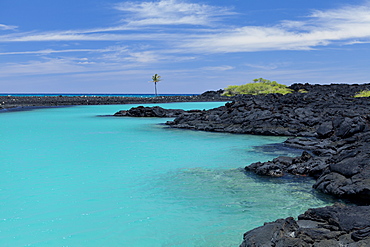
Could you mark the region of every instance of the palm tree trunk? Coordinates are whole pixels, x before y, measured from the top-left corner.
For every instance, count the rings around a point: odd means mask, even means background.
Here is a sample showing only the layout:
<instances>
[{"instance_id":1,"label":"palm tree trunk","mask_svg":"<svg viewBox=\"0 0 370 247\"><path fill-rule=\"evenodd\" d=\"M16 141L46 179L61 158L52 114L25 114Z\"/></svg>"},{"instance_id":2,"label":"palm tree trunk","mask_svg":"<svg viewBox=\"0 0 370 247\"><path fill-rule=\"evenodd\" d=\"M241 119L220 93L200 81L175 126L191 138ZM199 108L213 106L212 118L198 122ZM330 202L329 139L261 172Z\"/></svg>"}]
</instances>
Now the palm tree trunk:
<instances>
[{"instance_id":1,"label":"palm tree trunk","mask_svg":"<svg viewBox=\"0 0 370 247\"><path fill-rule=\"evenodd\" d=\"M155 96L157 96L157 92L156 81L155 84Z\"/></svg>"}]
</instances>

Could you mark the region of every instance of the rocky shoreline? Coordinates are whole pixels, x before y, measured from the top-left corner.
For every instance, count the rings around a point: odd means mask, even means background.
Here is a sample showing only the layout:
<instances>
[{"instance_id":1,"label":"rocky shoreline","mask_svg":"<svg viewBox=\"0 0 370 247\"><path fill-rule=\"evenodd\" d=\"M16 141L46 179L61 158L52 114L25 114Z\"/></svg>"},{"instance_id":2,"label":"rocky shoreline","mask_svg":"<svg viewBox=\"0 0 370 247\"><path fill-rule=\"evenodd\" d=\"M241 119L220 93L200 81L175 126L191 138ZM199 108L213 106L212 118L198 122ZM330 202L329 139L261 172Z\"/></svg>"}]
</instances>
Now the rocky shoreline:
<instances>
[{"instance_id":1,"label":"rocky shoreline","mask_svg":"<svg viewBox=\"0 0 370 247\"><path fill-rule=\"evenodd\" d=\"M354 93L370 88L370 84L364 85L335 85L329 86L293 85L292 88L297 90L304 89L309 93L297 93L285 95L250 96L241 96L234 101L218 108L191 114L182 114L173 121L166 123L171 127L224 132L266 135L297 136L286 140L285 145L310 151L303 153L301 157L292 158L286 157L278 157L272 161L255 163L246 167L246 171L251 171L260 175L275 176L282 176L286 173L311 176L317 179L314 187L322 192L344 198L352 199L365 204L370 204L370 165L368 161L370 157L370 102L368 98L353 98Z\"/></svg>"},{"instance_id":2,"label":"rocky shoreline","mask_svg":"<svg viewBox=\"0 0 370 247\"><path fill-rule=\"evenodd\" d=\"M298 217L298 221L291 217L284 219L280 219L273 222L267 223L263 226L254 229L244 234L244 240L240 247L264 246L285 247L291 246L300 247L342 247L346 246L351 247L363 247L370 246L369 236L370 232L369 222L370 216L370 207L366 206L346 206L338 204L322 208L310 209Z\"/></svg>"},{"instance_id":3,"label":"rocky shoreline","mask_svg":"<svg viewBox=\"0 0 370 247\"><path fill-rule=\"evenodd\" d=\"M231 98L220 96L221 91L214 92L210 91L198 96L173 96L149 98L60 96L50 97L22 97L0 96L0 110L17 109L26 109L36 107L83 105L164 103L175 102L228 101L225 106L205 111L166 110L158 107L140 107L118 112L114 116L155 117L175 117L175 119L166 123L169 127L195 130L249 134L289 136L284 145L305 150L299 157L278 157L271 161L254 163L245 167L245 173L253 172L262 176L281 177L288 173L299 176L311 176L316 179L314 188L324 193L332 195L340 199L345 199L355 204L354 206L346 206L339 204L323 208L311 209L299 216L297 220L292 218L280 219L245 233L241 247L254 246L370 246L370 105L370 100L366 98L353 98L355 94L363 90L370 90L370 84L356 85L322 85L296 84L290 87L295 93L286 95L273 94L265 96L242 95ZM303 89L307 93L301 93Z\"/></svg>"},{"instance_id":4,"label":"rocky shoreline","mask_svg":"<svg viewBox=\"0 0 370 247\"><path fill-rule=\"evenodd\" d=\"M254 246L370 246L370 163L370 100L366 98L353 98L355 94L361 91L370 89L370 84L356 85L347 85L343 84L325 85L296 84L289 87L295 91L293 94L283 95L274 94L263 96L240 95L233 98L231 102L221 107L205 111L177 112L177 117L172 121L165 123L170 127L196 130L245 134L291 136L284 144L288 146L305 150L300 157L278 157L271 161L254 163L245 167L245 173L252 172L262 176L280 177L289 174L314 177L316 181L314 188L322 192L357 204L357 206L351 206L335 205L330 207L311 209L299 216L297 221L292 218L280 219L245 233L241 247ZM167 112L163 109L140 108L128 111L121 115L132 116L148 116L165 117ZM175 114L169 110L167 114ZM160 112L157 116L154 112Z\"/></svg>"}]
</instances>

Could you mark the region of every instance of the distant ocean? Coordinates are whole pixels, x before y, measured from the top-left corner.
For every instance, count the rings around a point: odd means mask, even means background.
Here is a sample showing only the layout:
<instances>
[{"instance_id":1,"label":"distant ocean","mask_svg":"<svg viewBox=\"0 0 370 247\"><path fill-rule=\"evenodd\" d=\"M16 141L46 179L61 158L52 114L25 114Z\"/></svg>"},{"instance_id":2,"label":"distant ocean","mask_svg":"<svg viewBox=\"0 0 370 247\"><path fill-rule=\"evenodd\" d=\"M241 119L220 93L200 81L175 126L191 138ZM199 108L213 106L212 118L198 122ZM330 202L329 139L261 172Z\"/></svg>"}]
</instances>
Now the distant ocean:
<instances>
[{"instance_id":1,"label":"distant ocean","mask_svg":"<svg viewBox=\"0 0 370 247\"><path fill-rule=\"evenodd\" d=\"M77 96L106 97L155 97L155 95L153 94L97 94L93 93L81 94L58 93L41 93L37 94L23 93L18 94L16 93L2 93L0 96L15 96L20 97L25 96L35 96L39 97L46 96ZM158 96L192 96L197 95L199 94L158 94Z\"/></svg>"}]
</instances>

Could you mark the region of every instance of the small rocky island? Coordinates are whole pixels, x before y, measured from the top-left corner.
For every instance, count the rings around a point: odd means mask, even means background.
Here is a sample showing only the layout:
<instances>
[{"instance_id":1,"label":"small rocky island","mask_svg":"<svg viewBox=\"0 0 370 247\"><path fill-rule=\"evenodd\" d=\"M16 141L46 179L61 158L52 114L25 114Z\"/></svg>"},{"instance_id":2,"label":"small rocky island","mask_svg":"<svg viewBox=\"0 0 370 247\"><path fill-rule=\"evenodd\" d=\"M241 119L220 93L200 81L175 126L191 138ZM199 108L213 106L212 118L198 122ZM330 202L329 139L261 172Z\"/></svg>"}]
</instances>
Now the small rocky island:
<instances>
[{"instance_id":1,"label":"small rocky island","mask_svg":"<svg viewBox=\"0 0 370 247\"><path fill-rule=\"evenodd\" d=\"M284 95L279 94L259 95L240 95L232 97L230 102L221 107L205 111L182 112L178 110L169 110L141 107L122 112L116 113L116 116L159 117L177 117L173 120L166 123L169 127L197 130L245 134L289 136L284 145L305 150L300 157L277 157L272 161L250 164L245 167L245 173L252 172L262 176L282 177L286 174L291 174L299 176L310 176L316 179L314 188L322 192L350 202L355 205L349 206L339 204L322 208L311 209L301 215L296 219L290 218L277 220L245 233L241 247L260 246L370 246L370 109L370 98L354 98L355 93L365 90L370 90L370 84L356 85L335 84L324 85L295 84L289 87L295 92Z\"/></svg>"}]
</instances>

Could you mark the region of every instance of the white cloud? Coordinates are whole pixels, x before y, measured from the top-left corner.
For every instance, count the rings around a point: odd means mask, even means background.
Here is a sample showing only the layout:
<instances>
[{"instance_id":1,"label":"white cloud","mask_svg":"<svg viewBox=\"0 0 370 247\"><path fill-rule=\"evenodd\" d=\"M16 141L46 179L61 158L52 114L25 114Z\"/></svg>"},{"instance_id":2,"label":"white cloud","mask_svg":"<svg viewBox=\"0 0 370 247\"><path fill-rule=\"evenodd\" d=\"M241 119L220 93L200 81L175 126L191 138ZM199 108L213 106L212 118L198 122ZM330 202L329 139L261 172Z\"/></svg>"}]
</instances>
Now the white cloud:
<instances>
[{"instance_id":1,"label":"white cloud","mask_svg":"<svg viewBox=\"0 0 370 247\"><path fill-rule=\"evenodd\" d=\"M326 40L309 37L310 34L293 33L278 27L270 27L248 26L246 27L238 28L222 33L205 35L199 38L195 38L182 45L183 48L190 49L197 52L214 53L241 52L249 52L271 50L307 50L314 46L327 44Z\"/></svg>"},{"instance_id":2,"label":"white cloud","mask_svg":"<svg viewBox=\"0 0 370 247\"><path fill-rule=\"evenodd\" d=\"M191 49L198 52L220 53L225 52L246 52L274 50L306 50L313 49L319 46L323 46L338 42L349 44L349 41L355 39L370 39L370 7L366 5L364 6L356 6L346 7L339 9L324 11L316 11L307 17L307 21L283 21L279 24L274 26L248 26L236 28L226 32L206 35L199 38L194 39L183 45L184 48Z\"/></svg>"},{"instance_id":3,"label":"white cloud","mask_svg":"<svg viewBox=\"0 0 370 247\"><path fill-rule=\"evenodd\" d=\"M29 54L44 55L56 53L65 53L84 52L93 52L98 50L92 49L70 49L62 50L44 49L46 50L30 51L11 52L0 52L0 55L25 55Z\"/></svg>"},{"instance_id":4,"label":"white cloud","mask_svg":"<svg viewBox=\"0 0 370 247\"><path fill-rule=\"evenodd\" d=\"M51 74L58 74L82 72L86 71L86 68L78 65L78 61L72 61L72 59L48 59L40 61L29 61L22 63L10 63L3 65L0 69L0 76L9 76L30 75Z\"/></svg>"},{"instance_id":5,"label":"white cloud","mask_svg":"<svg viewBox=\"0 0 370 247\"><path fill-rule=\"evenodd\" d=\"M141 64L143 65L148 64L157 64L164 61L167 62L169 61L174 62L192 60L196 57L188 56L183 56L180 54L172 54L177 52L170 50L152 50L148 47L144 47L135 49L131 49L126 46L113 46L101 50L100 52L104 53L101 58L104 60L118 63L127 62L138 65Z\"/></svg>"},{"instance_id":6,"label":"white cloud","mask_svg":"<svg viewBox=\"0 0 370 247\"><path fill-rule=\"evenodd\" d=\"M0 42L30 42L65 41L166 41L170 40L179 39L183 36L181 33L170 33L172 32L156 33L146 32L145 30L141 30L142 32L138 33L126 32L122 32L108 33L114 28L106 28L108 29L90 30L62 31L39 32L16 33L14 34L0 35ZM119 29L117 27L116 31Z\"/></svg>"},{"instance_id":7,"label":"white cloud","mask_svg":"<svg viewBox=\"0 0 370 247\"><path fill-rule=\"evenodd\" d=\"M125 38L125 35L107 34L103 33L99 34L85 34L65 32L44 32L42 33L31 34L27 33L23 33L11 35L6 35L0 36L0 42L26 42L37 41L41 42L46 41L108 41L121 40Z\"/></svg>"},{"instance_id":8,"label":"white cloud","mask_svg":"<svg viewBox=\"0 0 370 247\"><path fill-rule=\"evenodd\" d=\"M0 55L20 55L35 54L41 56L35 59L23 62L13 63L3 63L0 67L0 77L36 75L70 74L74 74L98 72L105 72L120 71L124 68L137 68L152 63L157 63L162 60L168 60L169 58L151 51L134 51L129 49L125 46L111 46L100 49L77 49L55 50L48 49L36 51L10 52L6 52L0 53ZM63 54L63 56L56 58L49 55L54 54L54 53ZM83 57L77 57L76 54L80 54L81 52ZM86 51L90 53L87 57L85 55ZM72 54L65 55L62 53L70 53ZM88 56L92 54L94 56Z\"/></svg>"},{"instance_id":9,"label":"white cloud","mask_svg":"<svg viewBox=\"0 0 370 247\"><path fill-rule=\"evenodd\" d=\"M0 24L0 30L14 30L18 28L17 26L6 25L4 24Z\"/></svg>"},{"instance_id":10,"label":"white cloud","mask_svg":"<svg viewBox=\"0 0 370 247\"><path fill-rule=\"evenodd\" d=\"M370 43L370 39L366 41L363 41L353 40L346 43L344 44L347 45L362 44L366 44Z\"/></svg>"},{"instance_id":11,"label":"white cloud","mask_svg":"<svg viewBox=\"0 0 370 247\"><path fill-rule=\"evenodd\" d=\"M234 69L234 67L227 65L223 65L225 66L219 66L205 67L201 68L204 70L217 71L225 71Z\"/></svg>"},{"instance_id":12,"label":"white cloud","mask_svg":"<svg viewBox=\"0 0 370 247\"><path fill-rule=\"evenodd\" d=\"M234 14L229 9L207 5L205 4L191 3L175 0L162 0L155 2L124 2L116 5L116 9L125 12L131 13L130 17L123 20L130 25L138 26L157 25L178 25L182 24L191 25L210 25L217 17Z\"/></svg>"},{"instance_id":13,"label":"white cloud","mask_svg":"<svg viewBox=\"0 0 370 247\"><path fill-rule=\"evenodd\" d=\"M294 29L303 30L306 24L305 22L301 21L294 21L288 20L285 20L281 21L280 25L282 28L289 29Z\"/></svg>"},{"instance_id":14,"label":"white cloud","mask_svg":"<svg viewBox=\"0 0 370 247\"><path fill-rule=\"evenodd\" d=\"M103 51L107 53L103 55L103 59L106 60L114 62L122 62L126 61L138 63L148 63L161 60L163 58L158 54L153 53L155 52L149 51L132 51L130 50L126 47L116 46L112 46L114 47L109 47Z\"/></svg>"},{"instance_id":15,"label":"white cloud","mask_svg":"<svg viewBox=\"0 0 370 247\"><path fill-rule=\"evenodd\" d=\"M141 52L131 52L129 53L130 57L127 59L129 60L141 63L149 63L158 61L159 59L158 55L151 51L145 51Z\"/></svg>"},{"instance_id":16,"label":"white cloud","mask_svg":"<svg viewBox=\"0 0 370 247\"><path fill-rule=\"evenodd\" d=\"M116 9L129 15L125 20L126 24L121 26L81 30L19 33L0 35L0 42L29 42L66 41L128 41L139 41L141 45L145 45L150 48L132 50L127 58L143 62L155 61L152 54L154 50L158 53L174 54L247 52L281 50L307 50L314 49L331 44L350 45L361 43L368 43L370 39L370 5L354 6L348 6L338 9L322 11L314 11L303 20L298 21L292 20L284 20L275 25L263 26L242 26L226 29L224 23L206 30L197 26L202 25L216 25L215 19L220 18L233 14L229 9L202 4L185 2L178 0L162 0L150 2L126 2L115 5ZM197 25L186 29L172 29L167 25L180 25L178 24ZM33 53L48 54L68 51L41 50ZM161 32L153 31L153 25L161 25ZM13 27L0 24L0 29ZM7 54L22 54L22 52L7 52ZM23 54L31 54L34 52L23 52ZM79 49L86 52L90 49Z\"/></svg>"},{"instance_id":17,"label":"white cloud","mask_svg":"<svg viewBox=\"0 0 370 247\"><path fill-rule=\"evenodd\" d=\"M245 64L246 66L257 69L268 70L273 70L278 68L279 66L276 64L261 65L255 64Z\"/></svg>"}]
</instances>

